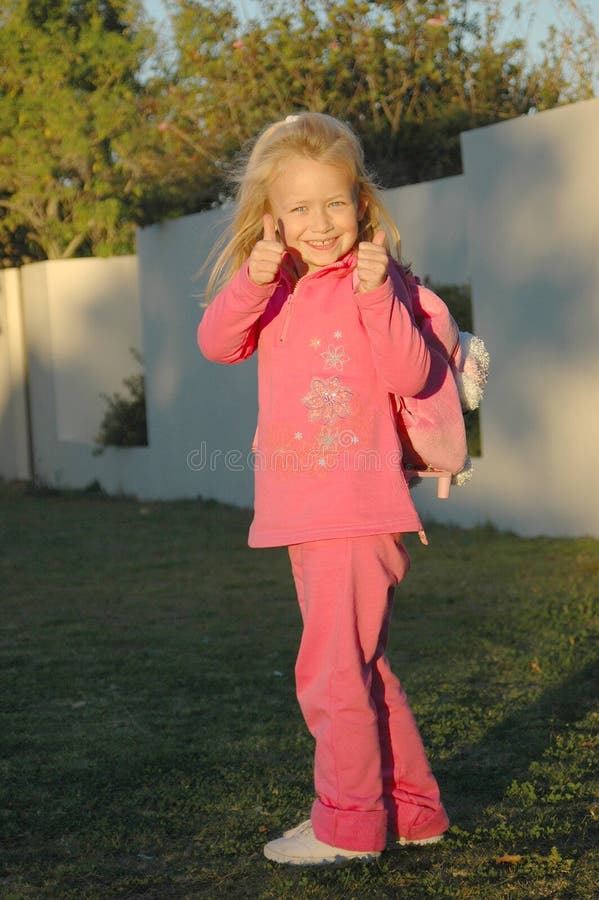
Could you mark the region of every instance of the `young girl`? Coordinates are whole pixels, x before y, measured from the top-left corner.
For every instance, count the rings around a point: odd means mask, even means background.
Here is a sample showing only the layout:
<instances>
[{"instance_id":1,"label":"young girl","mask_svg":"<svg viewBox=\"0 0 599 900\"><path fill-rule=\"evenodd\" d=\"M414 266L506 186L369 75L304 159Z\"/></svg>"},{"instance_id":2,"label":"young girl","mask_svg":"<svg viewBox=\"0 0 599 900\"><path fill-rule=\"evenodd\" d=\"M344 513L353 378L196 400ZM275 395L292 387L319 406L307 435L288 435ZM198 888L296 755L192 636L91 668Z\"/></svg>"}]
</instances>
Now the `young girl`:
<instances>
[{"instance_id":1,"label":"young girl","mask_svg":"<svg viewBox=\"0 0 599 900\"><path fill-rule=\"evenodd\" d=\"M228 242L216 262L209 284L209 294L219 291L206 310L198 330L199 347L208 359L228 364L241 362L258 350L259 417L255 441L255 512L249 535L251 547L288 546L304 629L295 670L297 695L306 724L315 740L315 799L310 819L265 846L265 855L276 862L303 865L375 859L388 844L427 844L439 841L449 825L407 698L385 655L394 589L410 568L401 533L422 528L406 484L390 395L412 397L425 388L432 358L411 314L404 269L387 254L384 224L397 245L399 236L366 172L359 142L347 126L327 115L306 112L269 126L257 139L239 183L236 212Z\"/></svg>"}]
</instances>

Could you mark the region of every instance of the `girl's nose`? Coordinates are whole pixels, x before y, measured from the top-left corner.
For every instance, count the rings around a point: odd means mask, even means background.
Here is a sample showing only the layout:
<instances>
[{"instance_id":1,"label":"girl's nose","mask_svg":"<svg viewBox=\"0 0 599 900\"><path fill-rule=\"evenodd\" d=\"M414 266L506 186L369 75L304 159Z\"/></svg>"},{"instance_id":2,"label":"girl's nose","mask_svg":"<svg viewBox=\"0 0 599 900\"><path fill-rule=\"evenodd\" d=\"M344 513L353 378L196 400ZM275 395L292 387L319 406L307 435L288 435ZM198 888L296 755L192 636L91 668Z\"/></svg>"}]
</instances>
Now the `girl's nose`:
<instances>
[{"instance_id":1,"label":"girl's nose","mask_svg":"<svg viewBox=\"0 0 599 900\"><path fill-rule=\"evenodd\" d=\"M322 232L329 231L333 226L329 215L327 209L317 209L319 208L313 210L311 224L312 230Z\"/></svg>"}]
</instances>

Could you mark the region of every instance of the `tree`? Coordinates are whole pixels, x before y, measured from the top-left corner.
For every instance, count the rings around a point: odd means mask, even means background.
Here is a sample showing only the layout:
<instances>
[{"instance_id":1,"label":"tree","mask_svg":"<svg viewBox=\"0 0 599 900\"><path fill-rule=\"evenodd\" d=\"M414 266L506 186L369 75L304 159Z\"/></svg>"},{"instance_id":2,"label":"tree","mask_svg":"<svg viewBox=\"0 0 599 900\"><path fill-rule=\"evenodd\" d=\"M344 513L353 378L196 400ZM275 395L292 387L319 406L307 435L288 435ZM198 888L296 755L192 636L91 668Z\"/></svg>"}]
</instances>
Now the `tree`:
<instances>
[{"instance_id":1,"label":"tree","mask_svg":"<svg viewBox=\"0 0 599 900\"><path fill-rule=\"evenodd\" d=\"M496 0L374 2L315 0L266 0L260 19L241 24L228 0L170 0L177 62L164 76L159 103L163 118L162 128L171 153L178 155L183 169L196 166L199 203L216 199L223 188L225 165L253 134L268 122L299 109L327 111L349 121L361 137L369 160L385 187L457 173L461 169L459 135L464 130L594 95L589 50L593 35L588 30L562 37L555 30L547 41L545 58L539 63L531 63L524 40L499 38L508 10ZM565 47L576 65L568 67L562 62Z\"/></svg>"},{"instance_id":2,"label":"tree","mask_svg":"<svg viewBox=\"0 0 599 900\"><path fill-rule=\"evenodd\" d=\"M140 70L153 48L153 35L143 20L139 0L8 0L0 17L0 244L4 265L30 260L92 254L103 255L132 251L133 231L141 199L143 179L136 150L141 142L139 121L143 121L143 97L140 93Z\"/></svg>"},{"instance_id":3,"label":"tree","mask_svg":"<svg viewBox=\"0 0 599 900\"><path fill-rule=\"evenodd\" d=\"M389 187L461 172L459 134L467 129L594 96L593 63L597 58L597 32L582 0L554 0L568 17L568 26L550 29L541 57L532 60L524 40L501 37L512 5L486 0L263 0L259 19L241 22L232 0L169 0L173 33L172 46L161 45L143 15L142 0L6 0L0 12L0 266L39 259L132 252L136 226L210 207L227 195L229 166L249 139L267 123L297 110L327 111L349 122L361 137L369 162L383 186Z\"/></svg>"}]
</instances>

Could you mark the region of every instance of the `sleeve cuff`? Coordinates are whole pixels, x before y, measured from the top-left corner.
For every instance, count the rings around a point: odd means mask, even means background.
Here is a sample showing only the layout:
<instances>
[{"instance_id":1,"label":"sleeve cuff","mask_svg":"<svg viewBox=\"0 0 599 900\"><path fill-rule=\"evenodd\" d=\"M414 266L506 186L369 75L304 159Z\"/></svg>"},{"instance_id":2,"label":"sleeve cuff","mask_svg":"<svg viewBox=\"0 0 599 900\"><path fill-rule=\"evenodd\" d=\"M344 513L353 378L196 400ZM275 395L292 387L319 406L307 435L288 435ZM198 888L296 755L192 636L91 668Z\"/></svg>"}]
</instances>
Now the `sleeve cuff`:
<instances>
[{"instance_id":1,"label":"sleeve cuff","mask_svg":"<svg viewBox=\"0 0 599 900\"><path fill-rule=\"evenodd\" d=\"M262 285L258 285L252 281L249 275L249 262L246 261L238 272L235 278L238 287L243 295L252 301L258 306L268 300L274 292L278 283L277 281Z\"/></svg>"},{"instance_id":2,"label":"sleeve cuff","mask_svg":"<svg viewBox=\"0 0 599 900\"><path fill-rule=\"evenodd\" d=\"M355 291L354 296L359 307L363 308L367 308L375 306L382 302L392 299L394 292L393 284L390 277L388 276L381 286L373 290L365 292Z\"/></svg>"}]
</instances>

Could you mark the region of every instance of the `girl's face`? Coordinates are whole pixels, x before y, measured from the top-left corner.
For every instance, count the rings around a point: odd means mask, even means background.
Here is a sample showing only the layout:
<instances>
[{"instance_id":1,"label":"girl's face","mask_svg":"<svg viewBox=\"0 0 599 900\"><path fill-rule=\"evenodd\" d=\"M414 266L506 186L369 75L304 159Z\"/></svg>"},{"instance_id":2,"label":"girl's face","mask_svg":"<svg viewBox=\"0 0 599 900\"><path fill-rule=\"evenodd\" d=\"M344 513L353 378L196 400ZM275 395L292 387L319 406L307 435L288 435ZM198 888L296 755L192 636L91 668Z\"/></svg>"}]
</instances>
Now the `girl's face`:
<instances>
[{"instance_id":1,"label":"girl's face","mask_svg":"<svg viewBox=\"0 0 599 900\"><path fill-rule=\"evenodd\" d=\"M269 188L267 198L281 238L297 264L301 274L313 272L342 258L355 246L358 236L359 220L364 211L359 209L354 182L349 173L343 169L299 156L293 156L285 164L284 170L274 179Z\"/></svg>"}]
</instances>

